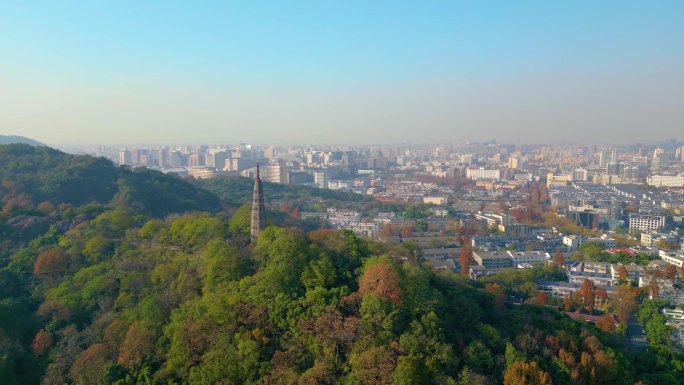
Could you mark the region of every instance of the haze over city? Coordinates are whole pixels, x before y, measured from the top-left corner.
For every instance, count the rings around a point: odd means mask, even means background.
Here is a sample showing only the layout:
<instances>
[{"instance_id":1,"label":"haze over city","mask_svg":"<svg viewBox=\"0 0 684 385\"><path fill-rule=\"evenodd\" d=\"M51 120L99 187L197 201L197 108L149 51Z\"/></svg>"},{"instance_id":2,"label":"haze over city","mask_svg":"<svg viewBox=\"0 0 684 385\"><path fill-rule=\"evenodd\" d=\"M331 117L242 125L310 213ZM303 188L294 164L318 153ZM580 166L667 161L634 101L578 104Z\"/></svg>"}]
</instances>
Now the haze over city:
<instances>
[{"instance_id":1,"label":"haze over city","mask_svg":"<svg viewBox=\"0 0 684 385\"><path fill-rule=\"evenodd\" d=\"M430 4L402 2L289 3L267 2L237 4L165 2L9 2L0 5L0 133L27 136L51 145L159 143L418 143L434 143L494 140L513 143L610 143L653 142L668 138L680 139L684 120L684 3L678 1L516 2Z\"/></svg>"},{"instance_id":2,"label":"haze over city","mask_svg":"<svg viewBox=\"0 0 684 385\"><path fill-rule=\"evenodd\" d=\"M0 0L0 385L294 385L682 385L684 363L684 0L468 1L176 1Z\"/></svg>"}]
</instances>

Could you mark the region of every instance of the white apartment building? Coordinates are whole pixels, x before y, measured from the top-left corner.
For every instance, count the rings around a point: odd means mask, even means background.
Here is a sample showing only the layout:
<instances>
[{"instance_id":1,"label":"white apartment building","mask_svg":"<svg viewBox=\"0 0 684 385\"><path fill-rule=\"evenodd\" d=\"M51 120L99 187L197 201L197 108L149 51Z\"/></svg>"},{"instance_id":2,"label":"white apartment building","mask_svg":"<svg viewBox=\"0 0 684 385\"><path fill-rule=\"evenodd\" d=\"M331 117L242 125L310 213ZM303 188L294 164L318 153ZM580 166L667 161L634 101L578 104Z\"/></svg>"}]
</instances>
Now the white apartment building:
<instances>
[{"instance_id":1,"label":"white apartment building","mask_svg":"<svg viewBox=\"0 0 684 385\"><path fill-rule=\"evenodd\" d=\"M641 214L631 213L629 216L629 228L634 230L645 231L657 230L665 226L665 215L649 214Z\"/></svg>"},{"instance_id":2,"label":"white apartment building","mask_svg":"<svg viewBox=\"0 0 684 385\"><path fill-rule=\"evenodd\" d=\"M660 258L664 261L668 263L676 266L681 268L684 263L684 252L668 252L664 250L661 250L659 254Z\"/></svg>"},{"instance_id":3,"label":"white apartment building","mask_svg":"<svg viewBox=\"0 0 684 385\"><path fill-rule=\"evenodd\" d=\"M524 264L532 265L542 263L544 263L552 258L549 253L542 251L507 251L513 260L513 265L515 266L526 265Z\"/></svg>"},{"instance_id":4,"label":"white apartment building","mask_svg":"<svg viewBox=\"0 0 684 385\"><path fill-rule=\"evenodd\" d=\"M493 227L498 225L509 226L516 222L514 218L506 214L500 213L497 214L491 213L482 214L478 213L473 215L477 219L485 221L489 227Z\"/></svg>"},{"instance_id":5,"label":"white apartment building","mask_svg":"<svg viewBox=\"0 0 684 385\"><path fill-rule=\"evenodd\" d=\"M341 222L348 221L359 221L361 218L361 212L351 210L328 208L327 213L328 219L332 222L337 221Z\"/></svg>"},{"instance_id":6,"label":"white apartment building","mask_svg":"<svg viewBox=\"0 0 684 385\"><path fill-rule=\"evenodd\" d=\"M468 168L466 171L466 177L472 180L487 179L491 179L499 181L501 178L501 173L499 169L488 169L480 168L476 169Z\"/></svg>"},{"instance_id":7,"label":"white apartment building","mask_svg":"<svg viewBox=\"0 0 684 385\"><path fill-rule=\"evenodd\" d=\"M587 279L597 286L613 286L616 282L610 273L600 273L578 272L571 271L568 275L568 279L570 283L575 284L582 285L585 279Z\"/></svg>"},{"instance_id":8,"label":"white apartment building","mask_svg":"<svg viewBox=\"0 0 684 385\"><path fill-rule=\"evenodd\" d=\"M352 184L350 181L340 180L332 180L328 181L328 188L332 190L352 189Z\"/></svg>"},{"instance_id":9,"label":"white apartment building","mask_svg":"<svg viewBox=\"0 0 684 385\"><path fill-rule=\"evenodd\" d=\"M665 317L667 319L666 323L673 328L671 338L674 342L680 345L684 345L684 310L680 308L673 309L663 308L662 313Z\"/></svg>"},{"instance_id":10,"label":"white apartment building","mask_svg":"<svg viewBox=\"0 0 684 385\"><path fill-rule=\"evenodd\" d=\"M611 264L610 271L611 275L615 281L619 281L620 277L620 270L623 266L627 272L627 280L631 281L638 282L640 277L644 274L644 268L634 263L627 264L623 265L617 262L617 264Z\"/></svg>"},{"instance_id":11,"label":"white apartment building","mask_svg":"<svg viewBox=\"0 0 684 385\"><path fill-rule=\"evenodd\" d=\"M647 184L656 187L684 187L684 176L680 175L676 176L666 175L654 175L647 178Z\"/></svg>"},{"instance_id":12,"label":"white apartment building","mask_svg":"<svg viewBox=\"0 0 684 385\"><path fill-rule=\"evenodd\" d=\"M322 188L327 188L328 186L328 174L326 170L315 170L314 173L314 182L317 187Z\"/></svg>"},{"instance_id":13,"label":"white apartment building","mask_svg":"<svg viewBox=\"0 0 684 385\"><path fill-rule=\"evenodd\" d=\"M334 208L327 208L327 219L333 229L338 230L350 230L359 235L370 237L376 237L378 234L378 225L373 222L369 222L361 221L361 212L349 210L338 210Z\"/></svg>"},{"instance_id":14,"label":"white apartment building","mask_svg":"<svg viewBox=\"0 0 684 385\"><path fill-rule=\"evenodd\" d=\"M576 251L582 244L587 243L596 243L601 245L607 248L612 248L616 247L616 243L615 239L609 237L604 234L600 237L590 237L571 235L563 237L563 244L568 247L568 251Z\"/></svg>"}]
</instances>

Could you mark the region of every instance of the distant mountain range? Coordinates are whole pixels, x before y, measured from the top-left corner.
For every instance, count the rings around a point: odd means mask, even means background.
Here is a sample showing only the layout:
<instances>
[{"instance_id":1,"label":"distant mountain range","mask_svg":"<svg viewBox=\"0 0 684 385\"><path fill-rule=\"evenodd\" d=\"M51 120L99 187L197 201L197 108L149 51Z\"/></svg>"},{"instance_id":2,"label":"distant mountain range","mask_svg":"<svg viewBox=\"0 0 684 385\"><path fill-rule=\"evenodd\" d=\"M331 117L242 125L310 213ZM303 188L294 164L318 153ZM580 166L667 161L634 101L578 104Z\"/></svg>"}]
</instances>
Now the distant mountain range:
<instances>
[{"instance_id":1,"label":"distant mountain range","mask_svg":"<svg viewBox=\"0 0 684 385\"><path fill-rule=\"evenodd\" d=\"M0 144L12 144L16 143L27 144L33 146L46 146L46 145L32 139L21 136L11 135L0 135Z\"/></svg>"}]
</instances>

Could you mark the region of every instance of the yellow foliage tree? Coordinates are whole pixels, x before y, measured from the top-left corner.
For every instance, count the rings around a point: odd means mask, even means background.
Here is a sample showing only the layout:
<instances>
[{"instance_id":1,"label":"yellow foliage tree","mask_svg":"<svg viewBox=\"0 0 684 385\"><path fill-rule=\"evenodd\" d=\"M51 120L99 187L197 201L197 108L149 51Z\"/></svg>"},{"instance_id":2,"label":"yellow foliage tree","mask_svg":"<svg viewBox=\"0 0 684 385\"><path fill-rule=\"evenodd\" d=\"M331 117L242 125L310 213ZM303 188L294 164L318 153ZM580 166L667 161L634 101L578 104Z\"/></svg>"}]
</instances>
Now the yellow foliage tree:
<instances>
[{"instance_id":1,"label":"yellow foliage tree","mask_svg":"<svg viewBox=\"0 0 684 385\"><path fill-rule=\"evenodd\" d=\"M538 366L536 362L526 363L522 361L517 361L506 370L504 374L504 385L551 385L552 383L550 376Z\"/></svg>"}]
</instances>

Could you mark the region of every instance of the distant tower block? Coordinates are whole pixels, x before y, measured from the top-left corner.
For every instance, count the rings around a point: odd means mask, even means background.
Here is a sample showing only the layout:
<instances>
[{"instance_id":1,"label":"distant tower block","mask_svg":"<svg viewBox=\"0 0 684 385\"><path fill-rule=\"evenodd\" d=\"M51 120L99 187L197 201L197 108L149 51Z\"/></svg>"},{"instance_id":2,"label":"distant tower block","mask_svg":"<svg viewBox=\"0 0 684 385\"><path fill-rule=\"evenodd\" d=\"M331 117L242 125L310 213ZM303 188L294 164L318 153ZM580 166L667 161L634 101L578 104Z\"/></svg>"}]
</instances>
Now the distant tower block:
<instances>
[{"instance_id":1,"label":"distant tower block","mask_svg":"<svg viewBox=\"0 0 684 385\"><path fill-rule=\"evenodd\" d=\"M264 229L266 220L265 215L266 214L261 180L259 170L259 165L257 162L257 169L253 193L252 211L251 220L251 242L255 243L261 230Z\"/></svg>"}]
</instances>

